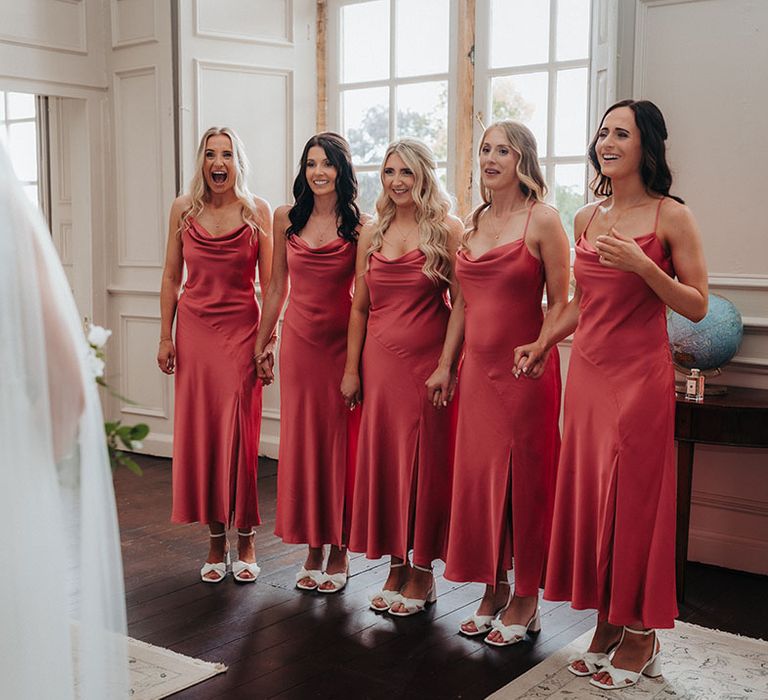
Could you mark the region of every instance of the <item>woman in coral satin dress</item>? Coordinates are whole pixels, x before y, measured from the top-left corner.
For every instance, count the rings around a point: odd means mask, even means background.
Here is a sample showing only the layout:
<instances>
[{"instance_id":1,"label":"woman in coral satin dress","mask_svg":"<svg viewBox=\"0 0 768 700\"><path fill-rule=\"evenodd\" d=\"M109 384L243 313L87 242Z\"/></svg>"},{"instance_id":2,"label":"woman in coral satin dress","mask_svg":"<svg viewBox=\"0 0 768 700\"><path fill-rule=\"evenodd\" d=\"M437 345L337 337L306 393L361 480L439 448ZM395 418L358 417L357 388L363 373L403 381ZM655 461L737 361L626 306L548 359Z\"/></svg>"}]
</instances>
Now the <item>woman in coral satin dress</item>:
<instances>
[{"instance_id":1,"label":"woman in coral satin dress","mask_svg":"<svg viewBox=\"0 0 768 700\"><path fill-rule=\"evenodd\" d=\"M161 338L157 361L163 373L175 374L175 396L172 521L181 523L198 522L208 524L211 538L208 556L200 574L204 582L217 583L225 579L228 554L225 529L232 524L238 529L238 556L232 567L235 579L253 583L257 576L252 527L259 524L256 484L261 413L261 385L257 380L253 354L260 312L255 293L255 273L258 265L260 284L268 285L271 262L271 214L268 203L247 192L247 162L241 141L231 129L212 127L201 138L190 193L177 198L172 207L166 259L161 292ZM179 296L184 264L188 271L183 290ZM176 316L175 344L170 334Z\"/></svg>"},{"instance_id":2,"label":"woman in coral satin dress","mask_svg":"<svg viewBox=\"0 0 768 700\"><path fill-rule=\"evenodd\" d=\"M652 102L626 100L609 108L588 151L597 175L593 183L595 193L606 199L583 208L575 218L577 291L544 345L550 345L575 330L566 389L564 428L545 598L570 601L575 609L597 608L598 624L588 651L568 668L577 675L593 675L590 683L608 689L633 685L641 674L659 675L658 643L652 628L672 628L677 613L674 576L675 536L674 377L666 329L665 305L693 320L700 320L707 310L707 277L698 230L689 209L669 193L672 179L665 158L666 125L659 110ZM534 361L539 351L519 347L521 361Z\"/></svg>"},{"instance_id":3,"label":"woman in coral satin dress","mask_svg":"<svg viewBox=\"0 0 768 700\"><path fill-rule=\"evenodd\" d=\"M448 213L450 204L437 179L434 157L424 144L411 138L393 142L385 154L381 175L383 190L377 202L377 219L363 228L358 247L357 278L350 321L347 360L341 389L348 406L353 407L363 400L355 482L350 548L373 558L391 555L390 572L382 590L371 600L371 608L403 617L421 611L434 597L433 560L445 557L450 498L452 449L450 412L437 410L427 398L425 382L438 361L450 313L447 294L453 276L452 262L462 229L461 222ZM413 567L408 566L408 552L413 548Z\"/></svg>"},{"instance_id":4,"label":"woman in coral satin dress","mask_svg":"<svg viewBox=\"0 0 768 700\"><path fill-rule=\"evenodd\" d=\"M486 592L476 613L461 623L460 631L470 636L485 634L488 644L502 646L520 641L528 629L538 630L538 594L544 578L555 488L555 476L560 440L558 424L561 392L559 358L555 348L533 373L514 373L514 347L536 341L566 305L569 273L569 244L557 211L543 203L546 185L538 163L535 138L528 128L516 121L501 121L490 126L482 137L479 154L483 204L474 212L455 265L460 291L454 305L441 363L428 383L428 389L445 393L450 374L465 338L457 431L450 533L445 576L451 580L485 582ZM514 596L510 596L507 574L514 559ZM541 312L544 285L547 289L547 317ZM492 616L508 602L496 621Z\"/></svg>"},{"instance_id":5,"label":"woman in coral satin dress","mask_svg":"<svg viewBox=\"0 0 768 700\"><path fill-rule=\"evenodd\" d=\"M286 542L308 544L307 560L296 576L296 587L334 594L346 585L348 566L347 549L354 453L360 411L348 411L338 391L346 356L346 337L350 311L360 213L355 203L357 184L348 143L338 134L327 132L313 136L305 145L293 187L295 205L279 207L275 213L275 243L272 280L264 302L264 315L256 342L258 374L267 385L273 380L271 352L262 352L274 330L290 285L290 296L283 323L280 356L281 413L278 470L276 533ZM324 567L324 547L330 545L328 560Z\"/></svg>"}]
</instances>

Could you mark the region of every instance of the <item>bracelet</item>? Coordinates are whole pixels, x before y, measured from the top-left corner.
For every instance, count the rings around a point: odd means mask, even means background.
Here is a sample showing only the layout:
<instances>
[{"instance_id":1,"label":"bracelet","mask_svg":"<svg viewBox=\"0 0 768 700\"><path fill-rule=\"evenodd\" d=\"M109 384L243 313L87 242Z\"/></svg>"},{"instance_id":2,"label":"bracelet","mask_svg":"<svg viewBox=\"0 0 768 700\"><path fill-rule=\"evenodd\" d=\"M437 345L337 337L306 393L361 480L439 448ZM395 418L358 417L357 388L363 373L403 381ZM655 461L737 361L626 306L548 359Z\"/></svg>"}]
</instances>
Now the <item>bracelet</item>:
<instances>
[{"instance_id":1,"label":"bracelet","mask_svg":"<svg viewBox=\"0 0 768 700\"><path fill-rule=\"evenodd\" d=\"M161 337L159 341L160 342L168 341L172 341L172 337Z\"/></svg>"}]
</instances>

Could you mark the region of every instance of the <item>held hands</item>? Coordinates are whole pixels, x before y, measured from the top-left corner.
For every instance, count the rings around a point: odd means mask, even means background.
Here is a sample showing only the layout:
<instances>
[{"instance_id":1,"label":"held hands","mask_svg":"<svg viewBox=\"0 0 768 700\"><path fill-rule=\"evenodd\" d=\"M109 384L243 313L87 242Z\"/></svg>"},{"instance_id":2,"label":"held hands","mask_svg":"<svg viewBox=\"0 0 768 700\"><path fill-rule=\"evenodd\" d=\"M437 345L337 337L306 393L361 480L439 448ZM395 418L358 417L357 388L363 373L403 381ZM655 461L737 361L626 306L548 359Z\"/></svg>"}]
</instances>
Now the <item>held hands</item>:
<instances>
[{"instance_id":1,"label":"held hands","mask_svg":"<svg viewBox=\"0 0 768 700\"><path fill-rule=\"evenodd\" d=\"M361 392L361 385L360 378L358 373L345 372L343 376L340 389L346 406L352 411L362 400Z\"/></svg>"},{"instance_id":2,"label":"held hands","mask_svg":"<svg viewBox=\"0 0 768 700\"><path fill-rule=\"evenodd\" d=\"M522 374L531 379L537 379L541 377L544 371L549 352L544 346L536 342L520 346L514 348L514 356L513 373L516 379Z\"/></svg>"},{"instance_id":3,"label":"held hands","mask_svg":"<svg viewBox=\"0 0 768 700\"><path fill-rule=\"evenodd\" d=\"M612 226L610 234L598 236L595 243L595 248L599 255L599 262L606 267L634 273L641 275L651 261L636 241L623 235Z\"/></svg>"},{"instance_id":4,"label":"held hands","mask_svg":"<svg viewBox=\"0 0 768 700\"><path fill-rule=\"evenodd\" d=\"M267 386L273 383L274 379L274 353L277 342L277 337L273 335L261 351L254 354L254 359L256 366L257 378L261 380L263 385Z\"/></svg>"},{"instance_id":5,"label":"held hands","mask_svg":"<svg viewBox=\"0 0 768 700\"><path fill-rule=\"evenodd\" d=\"M427 390L427 396L432 405L438 409L446 406L453 398L457 383L457 378L456 373L447 368L439 366L425 382Z\"/></svg>"},{"instance_id":6,"label":"held hands","mask_svg":"<svg viewBox=\"0 0 768 700\"><path fill-rule=\"evenodd\" d=\"M160 340L157 358L158 365L162 372L168 374L173 374L175 369L175 361L176 355L174 343L171 339Z\"/></svg>"}]
</instances>

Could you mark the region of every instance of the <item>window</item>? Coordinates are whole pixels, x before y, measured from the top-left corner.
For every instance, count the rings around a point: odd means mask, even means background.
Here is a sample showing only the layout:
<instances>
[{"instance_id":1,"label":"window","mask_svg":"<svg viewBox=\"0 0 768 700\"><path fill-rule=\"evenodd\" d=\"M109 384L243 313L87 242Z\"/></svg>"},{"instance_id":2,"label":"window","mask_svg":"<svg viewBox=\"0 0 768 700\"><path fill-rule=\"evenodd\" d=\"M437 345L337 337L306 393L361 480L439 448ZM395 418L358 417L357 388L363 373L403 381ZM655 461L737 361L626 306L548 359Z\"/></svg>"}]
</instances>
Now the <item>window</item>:
<instances>
[{"instance_id":1,"label":"window","mask_svg":"<svg viewBox=\"0 0 768 700\"><path fill-rule=\"evenodd\" d=\"M42 207L42 197L38 161L38 137L36 96L32 94L0 91L0 138L7 149L16 175L30 200L37 205Z\"/></svg>"},{"instance_id":2,"label":"window","mask_svg":"<svg viewBox=\"0 0 768 700\"><path fill-rule=\"evenodd\" d=\"M405 135L419 137L434 149L448 190L457 187L453 153L477 150L477 143L456 143L455 67L456 39L466 18L460 15L458 0L330 0L329 5L328 82L329 92L328 125L346 136L350 143L361 189L360 208L372 213L379 188L378 171L383 154L389 141ZM540 158L550 191L549 200L560 210L565 227L571 237L575 211L585 202L587 173L585 154L588 137L589 56L591 0L476 0L474 67L474 112L485 123L509 117L526 123L536 135Z\"/></svg>"},{"instance_id":3,"label":"window","mask_svg":"<svg viewBox=\"0 0 768 700\"><path fill-rule=\"evenodd\" d=\"M373 213L380 186L378 173L383 155L390 141L405 136L418 137L431 147L438 160L439 173L446 184L450 140L448 125L450 83L449 76L451 0L371 0L341 1L334 4L332 19L335 50L329 52L331 106L329 124L349 140L360 185L359 203L362 210Z\"/></svg>"},{"instance_id":4,"label":"window","mask_svg":"<svg viewBox=\"0 0 768 700\"><path fill-rule=\"evenodd\" d=\"M591 0L487 0L478 4L478 31L476 49L476 99L484 103L480 110L490 121L509 118L524 122L536 136L539 156L550 192L550 200L559 210L569 236L573 239L573 215L585 201L587 172L585 154L588 137L589 54Z\"/></svg>"}]
</instances>

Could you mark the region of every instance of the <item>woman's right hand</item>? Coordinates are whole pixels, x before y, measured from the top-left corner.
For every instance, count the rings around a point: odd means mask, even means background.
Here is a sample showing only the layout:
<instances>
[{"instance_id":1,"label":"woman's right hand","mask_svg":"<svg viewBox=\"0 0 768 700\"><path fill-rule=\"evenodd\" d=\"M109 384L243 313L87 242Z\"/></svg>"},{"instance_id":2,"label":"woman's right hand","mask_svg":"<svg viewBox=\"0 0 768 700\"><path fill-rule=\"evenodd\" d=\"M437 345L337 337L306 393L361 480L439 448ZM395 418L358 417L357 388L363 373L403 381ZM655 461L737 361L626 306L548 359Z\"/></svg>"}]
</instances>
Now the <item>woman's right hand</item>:
<instances>
[{"instance_id":1,"label":"woman's right hand","mask_svg":"<svg viewBox=\"0 0 768 700\"><path fill-rule=\"evenodd\" d=\"M533 379L537 379L541 377L544 371L549 354L549 351L540 342L536 342L520 346L514 348L514 363L512 372L517 379L521 373L526 376Z\"/></svg>"},{"instance_id":2,"label":"woman's right hand","mask_svg":"<svg viewBox=\"0 0 768 700\"><path fill-rule=\"evenodd\" d=\"M261 380L264 386L270 385L274 380L274 352L268 347L261 352L256 354L254 358L256 366L257 378Z\"/></svg>"},{"instance_id":3,"label":"woman's right hand","mask_svg":"<svg viewBox=\"0 0 768 700\"><path fill-rule=\"evenodd\" d=\"M358 373L349 373L345 372L342 379L341 386L341 392L346 406L351 410L361 402L361 385L360 378Z\"/></svg>"},{"instance_id":4,"label":"woman's right hand","mask_svg":"<svg viewBox=\"0 0 768 700\"><path fill-rule=\"evenodd\" d=\"M162 372L169 374L173 374L175 369L175 361L176 355L174 343L171 339L160 340L157 358L158 365Z\"/></svg>"},{"instance_id":5,"label":"woman's right hand","mask_svg":"<svg viewBox=\"0 0 768 700\"><path fill-rule=\"evenodd\" d=\"M448 402L452 400L456 385L456 377L449 369L439 366L427 380L425 384L427 391L428 400L432 403L434 407L439 408L447 406Z\"/></svg>"}]
</instances>

